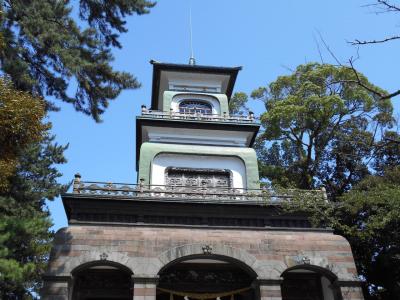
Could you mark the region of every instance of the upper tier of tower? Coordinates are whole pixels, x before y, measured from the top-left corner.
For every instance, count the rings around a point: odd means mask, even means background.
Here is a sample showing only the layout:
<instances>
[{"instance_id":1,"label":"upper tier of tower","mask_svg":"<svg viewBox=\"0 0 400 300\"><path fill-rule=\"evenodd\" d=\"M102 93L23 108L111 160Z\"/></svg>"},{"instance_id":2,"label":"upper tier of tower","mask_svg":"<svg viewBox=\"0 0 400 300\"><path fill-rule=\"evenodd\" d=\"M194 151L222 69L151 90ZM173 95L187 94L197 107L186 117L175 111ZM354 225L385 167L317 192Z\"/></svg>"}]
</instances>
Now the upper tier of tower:
<instances>
[{"instance_id":1,"label":"upper tier of tower","mask_svg":"<svg viewBox=\"0 0 400 300\"><path fill-rule=\"evenodd\" d=\"M162 63L151 61L153 68L152 99L150 109L143 105L141 115L136 120L137 139L136 146L137 168L143 145L149 143L201 146L247 148L252 146L256 135L259 129L259 125L252 112L241 115L230 115L229 110L229 103L237 76L242 67L219 67Z\"/></svg>"},{"instance_id":2,"label":"upper tier of tower","mask_svg":"<svg viewBox=\"0 0 400 300\"><path fill-rule=\"evenodd\" d=\"M226 104L229 102L238 73L242 67L226 67L204 66L180 64L160 63L153 60L149 62L153 65L153 75L151 109L154 110L169 111L171 103L167 103L169 93L174 92L184 92L198 94L212 94L226 96ZM215 107L213 112L217 112Z\"/></svg>"}]
</instances>

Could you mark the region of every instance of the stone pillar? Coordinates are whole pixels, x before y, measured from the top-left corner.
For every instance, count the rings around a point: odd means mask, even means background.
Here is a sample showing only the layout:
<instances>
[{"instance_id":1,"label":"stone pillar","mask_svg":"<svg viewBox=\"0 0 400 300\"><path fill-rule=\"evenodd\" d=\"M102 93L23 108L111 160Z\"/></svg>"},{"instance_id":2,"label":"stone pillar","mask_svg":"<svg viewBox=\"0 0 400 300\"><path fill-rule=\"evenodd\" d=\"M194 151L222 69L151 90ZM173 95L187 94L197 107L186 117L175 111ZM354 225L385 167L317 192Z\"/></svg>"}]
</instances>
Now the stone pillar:
<instances>
[{"instance_id":1,"label":"stone pillar","mask_svg":"<svg viewBox=\"0 0 400 300\"><path fill-rule=\"evenodd\" d=\"M156 288L158 280L158 277L153 278L143 277L139 277L133 276L134 294L133 299L136 300L155 300L156 298Z\"/></svg>"},{"instance_id":2,"label":"stone pillar","mask_svg":"<svg viewBox=\"0 0 400 300\"><path fill-rule=\"evenodd\" d=\"M339 283L340 287L340 290L342 295L342 299L345 300L364 300L362 289L359 282L356 282L356 283L352 285L350 284L343 284Z\"/></svg>"},{"instance_id":3,"label":"stone pillar","mask_svg":"<svg viewBox=\"0 0 400 300\"><path fill-rule=\"evenodd\" d=\"M282 280L264 280L260 279L259 281L258 279L260 294L260 299L263 300L282 300L281 290L281 286Z\"/></svg>"},{"instance_id":4,"label":"stone pillar","mask_svg":"<svg viewBox=\"0 0 400 300\"><path fill-rule=\"evenodd\" d=\"M69 288L72 278L68 276L57 277L53 276L55 277L45 277L43 286L40 292L41 298L41 300L68 300L70 299L69 294Z\"/></svg>"}]
</instances>

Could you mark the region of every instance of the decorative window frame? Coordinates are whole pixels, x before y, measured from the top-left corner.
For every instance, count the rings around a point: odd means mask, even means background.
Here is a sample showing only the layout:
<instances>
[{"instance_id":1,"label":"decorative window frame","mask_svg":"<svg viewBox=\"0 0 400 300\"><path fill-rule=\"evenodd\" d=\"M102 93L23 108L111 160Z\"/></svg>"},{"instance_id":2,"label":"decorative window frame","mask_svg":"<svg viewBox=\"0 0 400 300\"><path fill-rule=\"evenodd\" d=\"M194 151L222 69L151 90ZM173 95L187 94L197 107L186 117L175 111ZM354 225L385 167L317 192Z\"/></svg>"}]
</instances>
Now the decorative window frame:
<instances>
[{"instance_id":1,"label":"decorative window frame","mask_svg":"<svg viewBox=\"0 0 400 300\"><path fill-rule=\"evenodd\" d=\"M196 103L200 105L207 106L207 107L208 108L203 110L208 110L211 112L208 114L213 114L213 107L211 103L210 102L198 99L185 99L181 101L180 101L178 105L178 109L180 113L195 114L200 112L196 111L196 107L192 108L185 108L185 111L186 110L190 110L188 112L181 112L182 109L184 109L182 106L184 103L188 103L191 102ZM201 106L197 108L200 110L202 110ZM194 112L190 112L191 109ZM208 113L203 113L206 114Z\"/></svg>"},{"instance_id":2,"label":"decorative window frame","mask_svg":"<svg viewBox=\"0 0 400 300\"><path fill-rule=\"evenodd\" d=\"M229 174L229 176L228 187L223 187L226 188L234 188L233 185L233 172L229 169L223 169L203 168L196 168L178 167L174 167L170 166L170 167L165 168L164 177L164 182L167 183L168 179L168 174L171 170L197 174L201 173L208 174ZM219 187L210 187L214 189ZM184 187L186 186L181 186Z\"/></svg>"},{"instance_id":3,"label":"decorative window frame","mask_svg":"<svg viewBox=\"0 0 400 300\"><path fill-rule=\"evenodd\" d=\"M206 103L210 105L212 110L212 114L216 114L220 115L221 113L221 104L218 98L214 97L214 96L197 93L180 93L173 96L171 102L171 106L170 108L175 112L180 112L179 107L181 102L186 101L200 101Z\"/></svg>"}]
</instances>

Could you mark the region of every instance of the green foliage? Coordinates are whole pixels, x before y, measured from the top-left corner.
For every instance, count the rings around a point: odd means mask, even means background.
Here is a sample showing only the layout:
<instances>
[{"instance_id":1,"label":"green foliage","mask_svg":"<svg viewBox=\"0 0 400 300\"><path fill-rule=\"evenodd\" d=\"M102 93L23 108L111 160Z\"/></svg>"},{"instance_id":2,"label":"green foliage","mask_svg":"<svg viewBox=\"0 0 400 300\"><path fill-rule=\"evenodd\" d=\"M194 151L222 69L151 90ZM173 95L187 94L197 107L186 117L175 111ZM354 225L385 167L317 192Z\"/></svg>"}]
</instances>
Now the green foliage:
<instances>
[{"instance_id":1,"label":"green foliage","mask_svg":"<svg viewBox=\"0 0 400 300\"><path fill-rule=\"evenodd\" d=\"M0 1L1 8L0 21L0 58L1 70L9 76L17 89L30 92L43 97L50 96L72 104L79 111L92 116L96 121L100 121L100 116L108 106L109 100L115 99L123 89L136 88L141 84L129 73L116 71L110 65L113 59L111 52L112 47L122 47L118 39L120 33L127 31L124 18L128 15L147 13L154 3L143 0L131 0L101 1L83 0L79 1L79 24L74 20L72 8L68 1L45 0L23 0L9 1ZM47 108L56 109L55 105L47 100ZM72 86L75 94L69 95Z\"/></svg>"},{"instance_id":2,"label":"green foliage","mask_svg":"<svg viewBox=\"0 0 400 300\"><path fill-rule=\"evenodd\" d=\"M37 292L41 281L40 277L44 270L51 246L52 234L49 230L52 224L48 212L45 208L45 199L52 199L67 187L57 183L57 178L62 176L53 165L66 162L63 153L65 147L54 144L53 139L44 131L43 138L40 142L32 143L19 152L17 169L10 179L11 187L7 192L0 193L0 299L31 299L31 292Z\"/></svg>"},{"instance_id":3,"label":"green foliage","mask_svg":"<svg viewBox=\"0 0 400 300\"><path fill-rule=\"evenodd\" d=\"M366 280L365 294L367 299L382 300L397 299L400 292L400 137L397 132L391 131L394 121L392 115L392 107L390 99L382 99L369 89L384 94L381 89L373 85L361 74L355 74L351 68L311 63L299 66L293 74L279 77L267 87L261 87L252 92L251 96L264 102L266 110L261 117L263 131L257 139L255 147L258 153L261 178L273 185L275 190L280 191L289 188L294 191L299 188L308 190L322 186L326 188L331 201L327 201L309 191L291 193L289 202L282 204L285 211L306 213L314 226L328 226L348 239L352 247L359 274ZM363 86L359 85L358 78L362 81Z\"/></svg>"},{"instance_id":4,"label":"green foliage","mask_svg":"<svg viewBox=\"0 0 400 300\"><path fill-rule=\"evenodd\" d=\"M21 299L25 296L28 297L27 288L36 289L46 263L46 258L51 246L49 242L52 236L48 229L52 224L46 213L39 211L35 208L29 206L23 206L12 198L0 197L1 218L0 225L0 297L3 299Z\"/></svg>"},{"instance_id":5,"label":"green foliage","mask_svg":"<svg viewBox=\"0 0 400 300\"><path fill-rule=\"evenodd\" d=\"M14 174L17 163L18 150L34 142L39 142L42 138L42 133L50 125L42 123L42 120L45 115L44 102L41 100L31 96L29 93L17 91L13 88L11 83L0 77L0 146L0 192L7 190L9 187L9 177Z\"/></svg>"},{"instance_id":6,"label":"green foliage","mask_svg":"<svg viewBox=\"0 0 400 300\"><path fill-rule=\"evenodd\" d=\"M389 168L382 176L368 176L341 199L341 206L336 212L337 230L345 236L351 244L359 272L366 278L372 299L396 299L400 294L400 167Z\"/></svg>"},{"instance_id":7,"label":"green foliage","mask_svg":"<svg viewBox=\"0 0 400 300\"><path fill-rule=\"evenodd\" d=\"M248 97L245 93L241 92L236 92L231 98L229 102L229 112L232 114L242 114L244 110L245 111L248 111L248 108L246 106L247 100L248 102Z\"/></svg>"},{"instance_id":8,"label":"green foliage","mask_svg":"<svg viewBox=\"0 0 400 300\"><path fill-rule=\"evenodd\" d=\"M368 159L373 155L377 137L375 133L392 125L392 106L390 100L378 100L375 95L357 84L354 72L348 68L322 64L313 63L299 66L293 74L279 77L267 87L259 88L252 93L252 97L264 101L266 111L261 115L261 120L264 130L258 138L256 146L259 156L261 177L283 186L310 189L323 185L330 196L335 197L343 193L369 173ZM371 84L362 74L357 74L364 84L375 89L380 89Z\"/></svg>"},{"instance_id":9,"label":"green foliage","mask_svg":"<svg viewBox=\"0 0 400 300\"><path fill-rule=\"evenodd\" d=\"M337 234L343 235L350 242L358 271L365 281L365 293L366 299L377 300L389 300L396 299L400 293L400 166L390 167L381 175L368 175L347 193L336 199L336 202L325 201L310 191L291 193L291 201L283 204L284 210L290 212L303 212L309 215L311 222L316 226L325 226L333 228Z\"/></svg>"},{"instance_id":10,"label":"green foliage","mask_svg":"<svg viewBox=\"0 0 400 300\"><path fill-rule=\"evenodd\" d=\"M45 199L52 199L67 188L57 183L57 178L61 176L54 165L66 162L63 153L66 147L57 145L49 134L50 124L44 122L46 111L59 109L48 98L53 98L70 103L79 111L91 116L98 121L111 100L115 99L123 89L140 87L138 81L130 73L115 71L111 65L113 58L111 51L113 47L121 48L118 35L127 31L125 18L133 14L146 14L155 3L144 0L81 0L77 2L78 11L74 11L69 1L47 0L6 0L0 2L0 67L7 80L0 79L0 281L0 299L32 299L40 286L41 278L51 245L52 234L50 230L51 222L45 203Z\"/></svg>"},{"instance_id":11,"label":"green foliage","mask_svg":"<svg viewBox=\"0 0 400 300\"><path fill-rule=\"evenodd\" d=\"M45 114L45 106L43 101L32 96L28 93L15 90L8 81L0 79L0 222L0 299L31 299L31 293L37 290L50 248L52 234L49 230L51 223L48 213L45 208L45 199L51 199L60 193L65 187L57 183L56 179L62 175L55 169L55 164L64 163L63 151L67 148L54 143L54 138L49 136L50 124L44 122Z\"/></svg>"},{"instance_id":12,"label":"green foliage","mask_svg":"<svg viewBox=\"0 0 400 300\"><path fill-rule=\"evenodd\" d=\"M396 132L392 131L387 131L383 133L383 137L381 141L377 143L376 148L374 155L374 159L373 166L377 173L383 175L385 170L394 168L400 165L400 134Z\"/></svg>"}]
</instances>

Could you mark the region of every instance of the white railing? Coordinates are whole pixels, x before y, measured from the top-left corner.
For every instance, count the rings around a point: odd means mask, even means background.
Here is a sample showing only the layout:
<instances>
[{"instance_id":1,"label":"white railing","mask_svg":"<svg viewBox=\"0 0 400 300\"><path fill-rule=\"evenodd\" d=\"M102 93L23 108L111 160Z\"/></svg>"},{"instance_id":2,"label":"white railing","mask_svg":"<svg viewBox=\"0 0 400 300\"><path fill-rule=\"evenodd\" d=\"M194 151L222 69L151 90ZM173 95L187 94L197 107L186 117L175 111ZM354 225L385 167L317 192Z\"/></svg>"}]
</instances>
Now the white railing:
<instances>
[{"instance_id":1,"label":"white railing","mask_svg":"<svg viewBox=\"0 0 400 300\"><path fill-rule=\"evenodd\" d=\"M130 198L144 198L148 197L156 199L173 200L199 200L203 202L234 203L238 201L243 202L259 203L289 201L300 194L304 197L326 199L326 194L324 190L288 190L276 192L270 189L249 189L225 187L201 187L157 185L145 184L142 182L136 184L114 183L97 182L81 181L79 173L75 177L73 185L73 194L106 196Z\"/></svg>"},{"instance_id":2,"label":"white railing","mask_svg":"<svg viewBox=\"0 0 400 300\"><path fill-rule=\"evenodd\" d=\"M217 114L188 113L178 112L173 111L167 112L155 110L149 110L143 107L142 112L142 116L160 119L165 119L188 120L194 120L212 122L221 122L244 123L258 123L258 118L254 117L254 113L250 113L247 115L229 115L225 113L223 115Z\"/></svg>"}]
</instances>

